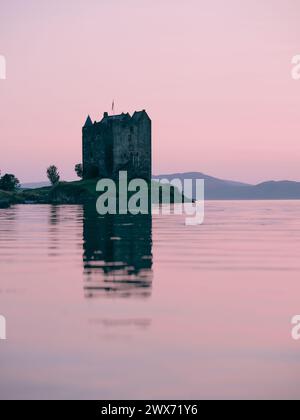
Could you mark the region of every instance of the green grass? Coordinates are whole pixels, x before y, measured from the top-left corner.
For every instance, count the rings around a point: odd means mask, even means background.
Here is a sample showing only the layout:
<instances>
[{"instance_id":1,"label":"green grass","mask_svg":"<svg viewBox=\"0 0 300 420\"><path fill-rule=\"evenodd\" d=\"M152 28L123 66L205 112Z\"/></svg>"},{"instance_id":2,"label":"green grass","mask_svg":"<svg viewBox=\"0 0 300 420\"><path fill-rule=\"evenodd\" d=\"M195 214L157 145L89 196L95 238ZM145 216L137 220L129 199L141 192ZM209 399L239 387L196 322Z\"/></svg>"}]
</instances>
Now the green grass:
<instances>
[{"instance_id":1,"label":"green grass","mask_svg":"<svg viewBox=\"0 0 300 420\"><path fill-rule=\"evenodd\" d=\"M92 179L88 180L84 180L68 182L61 182L52 187L42 187L34 189L18 190L14 192L10 192L0 191L0 202L4 203L8 202L10 204L24 204L28 203L47 204L81 204L87 202L95 201L99 197L100 193L96 191L96 185L99 179ZM173 193L171 196L171 202L175 201ZM156 180L151 182L156 183Z\"/></svg>"}]
</instances>

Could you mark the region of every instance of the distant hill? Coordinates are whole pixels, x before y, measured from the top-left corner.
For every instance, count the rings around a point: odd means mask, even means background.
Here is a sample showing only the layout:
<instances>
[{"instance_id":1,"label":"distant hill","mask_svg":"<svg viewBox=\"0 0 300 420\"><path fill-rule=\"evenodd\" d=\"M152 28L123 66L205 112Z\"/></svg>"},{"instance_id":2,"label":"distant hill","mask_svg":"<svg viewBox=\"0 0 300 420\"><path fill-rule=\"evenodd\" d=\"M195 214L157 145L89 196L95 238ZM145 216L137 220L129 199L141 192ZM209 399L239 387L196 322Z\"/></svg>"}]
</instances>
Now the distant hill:
<instances>
[{"instance_id":1,"label":"distant hill","mask_svg":"<svg viewBox=\"0 0 300 420\"><path fill-rule=\"evenodd\" d=\"M41 182L25 183L21 184L21 188L24 189L32 189L46 187L46 186L50 186L50 183L46 181L45 182Z\"/></svg>"},{"instance_id":2,"label":"distant hill","mask_svg":"<svg viewBox=\"0 0 300 420\"><path fill-rule=\"evenodd\" d=\"M233 181L215 178L199 172L187 172L185 173L178 173L158 175L153 177L155 179L160 179L164 178L170 180L177 178L183 181L183 179L205 179L205 200L248 200L289 199L300 199L300 182L288 181L271 181L265 182L255 185ZM193 198L195 198L195 185L193 185Z\"/></svg>"}]
</instances>

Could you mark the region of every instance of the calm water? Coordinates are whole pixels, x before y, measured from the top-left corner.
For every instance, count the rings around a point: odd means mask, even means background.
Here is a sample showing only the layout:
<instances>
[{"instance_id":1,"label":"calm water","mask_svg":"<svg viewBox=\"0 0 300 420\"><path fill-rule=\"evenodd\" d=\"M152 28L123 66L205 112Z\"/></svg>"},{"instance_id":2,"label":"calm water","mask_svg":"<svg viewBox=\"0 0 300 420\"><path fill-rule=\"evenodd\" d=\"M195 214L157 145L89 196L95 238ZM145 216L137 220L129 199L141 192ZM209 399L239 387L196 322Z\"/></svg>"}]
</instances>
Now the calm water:
<instances>
[{"instance_id":1,"label":"calm water","mask_svg":"<svg viewBox=\"0 0 300 420\"><path fill-rule=\"evenodd\" d=\"M300 202L207 202L205 224L197 227L185 227L184 216L99 217L90 209L79 206L17 206L0 212L0 311L7 319L7 341L0 341L0 398L126 398L300 398L300 341L291 340L291 317L300 312Z\"/></svg>"}]
</instances>

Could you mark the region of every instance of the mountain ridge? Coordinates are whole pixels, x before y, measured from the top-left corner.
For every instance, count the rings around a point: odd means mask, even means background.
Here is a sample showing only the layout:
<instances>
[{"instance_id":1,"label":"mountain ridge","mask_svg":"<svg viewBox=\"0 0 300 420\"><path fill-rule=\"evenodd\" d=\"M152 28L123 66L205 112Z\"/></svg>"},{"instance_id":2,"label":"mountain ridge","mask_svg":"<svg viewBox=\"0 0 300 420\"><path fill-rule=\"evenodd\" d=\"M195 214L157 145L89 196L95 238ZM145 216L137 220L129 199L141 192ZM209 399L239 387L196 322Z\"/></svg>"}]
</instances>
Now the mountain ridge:
<instances>
[{"instance_id":1,"label":"mountain ridge","mask_svg":"<svg viewBox=\"0 0 300 420\"><path fill-rule=\"evenodd\" d=\"M277 181L266 181L256 184L251 184L229 180L225 180L207 175L200 172L177 172L177 173L157 175L152 178L155 179L160 179L164 178L170 180L177 178L182 181L185 179L205 179L205 200L253 200L276 199L280 200L289 199L300 199L300 182L287 180ZM195 185L193 185L193 194L192 198L195 199L196 195Z\"/></svg>"}]
</instances>

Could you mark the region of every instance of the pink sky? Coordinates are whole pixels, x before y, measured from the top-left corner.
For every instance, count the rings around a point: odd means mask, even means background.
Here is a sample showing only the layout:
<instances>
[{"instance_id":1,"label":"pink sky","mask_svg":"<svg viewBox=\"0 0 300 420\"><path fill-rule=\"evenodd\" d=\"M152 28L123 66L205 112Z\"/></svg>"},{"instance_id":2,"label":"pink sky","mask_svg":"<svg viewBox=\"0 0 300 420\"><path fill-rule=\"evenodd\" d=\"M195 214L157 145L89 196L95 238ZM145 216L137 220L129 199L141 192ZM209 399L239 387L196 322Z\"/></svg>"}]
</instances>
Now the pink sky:
<instances>
[{"instance_id":1,"label":"pink sky","mask_svg":"<svg viewBox=\"0 0 300 420\"><path fill-rule=\"evenodd\" d=\"M52 163L57 164L64 179L74 179L74 164L81 161L81 127L89 112L93 120L99 120L104 111L109 111L114 97L117 112L146 109L153 121L153 170L154 174L177 171L201 171L215 176L256 183L268 179L300 179L300 82L291 78L291 58L300 52L300 0L102 0L0 0L0 53L7 59L7 81L0 80L0 138L1 144L0 167L3 172L14 172L22 182L45 180L45 168Z\"/></svg>"}]
</instances>

